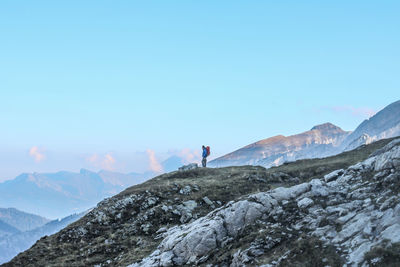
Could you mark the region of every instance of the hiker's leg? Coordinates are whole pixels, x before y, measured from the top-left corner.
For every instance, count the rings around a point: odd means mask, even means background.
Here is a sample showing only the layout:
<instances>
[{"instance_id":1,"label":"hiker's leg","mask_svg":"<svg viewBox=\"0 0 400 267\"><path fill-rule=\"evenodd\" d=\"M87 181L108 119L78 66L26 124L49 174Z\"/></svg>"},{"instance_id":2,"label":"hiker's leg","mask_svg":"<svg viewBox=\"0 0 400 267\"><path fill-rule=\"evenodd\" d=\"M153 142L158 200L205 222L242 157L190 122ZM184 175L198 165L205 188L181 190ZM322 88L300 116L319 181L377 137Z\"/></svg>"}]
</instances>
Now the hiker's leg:
<instances>
[{"instance_id":1,"label":"hiker's leg","mask_svg":"<svg viewBox=\"0 0 400 267\"><path fill-rule=\"evenodd\" d=\"M203 158L202 161L202 167L205 167L206 165L206 161L205 163L206 159L207 158Z\"/></svg>"}]
</instances>

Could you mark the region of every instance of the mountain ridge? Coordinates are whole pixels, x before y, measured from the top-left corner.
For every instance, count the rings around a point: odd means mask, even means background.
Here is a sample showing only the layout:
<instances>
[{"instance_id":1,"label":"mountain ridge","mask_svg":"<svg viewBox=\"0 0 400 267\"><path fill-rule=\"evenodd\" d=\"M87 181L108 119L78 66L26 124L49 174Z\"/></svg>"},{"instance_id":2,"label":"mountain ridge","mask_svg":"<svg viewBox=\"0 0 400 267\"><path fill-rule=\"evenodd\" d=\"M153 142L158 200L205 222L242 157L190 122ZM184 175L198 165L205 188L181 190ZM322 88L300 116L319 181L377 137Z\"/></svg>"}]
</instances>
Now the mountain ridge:
<instances>
[{"instance_id":1,"label":"mountain ridge","mask_svg":"<svg viewBox=\"0 0 400 267\"><path fill-rule=\"evenodd\" d=\"M13 207L30 213L43 215L50 218L62 218L71 214L89 209L94 206L103 199L118 193L127 187L144 181L149 178L154 174L139 175L134 173L128 174L106 171L93 172L82 168L78 173L65 171L61 171L54 173L23 173L12 180L8 180L0 183L0 202L5 207Z\"/></svg>"},{"instance_id":2,"label":"mountain ridge","mask_svg":"<svg viewBox=\"0 0 400 267\"><path fill-rule=\"evenodd\" d=\"M400 135L400 100L390 104L370 118L365 120L352 132L344 143L344 146L348 146L352 142L360 137L364 134L366 134L373 140L378 140L384 138L388 138Z\"/></svg>"},{"instance_id":3,"label":"mountain ridge","mask_svg":"<svg viewBox=\"0 0 400 267\"><path fill-rule=\"evenodd\" d=\"M44 236L53 234L82 217L86 212L78 214L73 214L61 219L49 221L45 224L29 230L27 231L19 231L17 228L17 231L13 233L8 235L0 236L0 264L4 263L10 260L14 257L19 253L29 248L38 240ZM1 227L1 220L0 225Z\"/></svg>"},{"instance_id":4,"label":"mountain ridge","mask_svg":"<svg viewBox=\"0 0 400 267\"><path fill-rule=\"evenodd\" d=\"M320 156L321 157L329 155L329 151L336 151L338 148L341 141L351 133L343 130L341 128L331 123L325 123L314 126L309 130L298 134L287 136L279 135L261 140L248 145L209 162L210 167L220 167L232 165L258 165L261 161L271 157L271 162L260 164L265 167L268 167L280 164L286 161L291 161L302 158L301 157L302 150L313 150L310 148L315 148L316 151L310 157Z\"/></svg>"},{"instance_id":5,"label":"mountain ridge","mask_svg":"<svg viewBox=\"0 0 400 267\"><path fill-rule=\"evenodd\" d=\"M51 220L48 219L38 215L25 212L19 210L14 208L0 208L0 221L2 221L13 227L14 227L20 231L26 231L31 230L43 225Z\"/></svg>"},{"instance_id":6,"label":"mountain ridge","mask_svg":"<svg viewBox=\"0 0 400 267\"><path fill-rule=\"evenodd\" d=\"M220 167L238 165L258 165L266 167L276 166L286 162L306 158L324 157L337 154L346 151L354 149L358 146L370 143L384 138L388 138L400 135L400 101L397 101L387 106L370 118L362 122L353 132L349 131L344 131L339 127L329 122L317 125L311 128L311 130L288 136L279 135L257 141L213 160L208 163L212 167Z\"/></svg>"}]
</instances>

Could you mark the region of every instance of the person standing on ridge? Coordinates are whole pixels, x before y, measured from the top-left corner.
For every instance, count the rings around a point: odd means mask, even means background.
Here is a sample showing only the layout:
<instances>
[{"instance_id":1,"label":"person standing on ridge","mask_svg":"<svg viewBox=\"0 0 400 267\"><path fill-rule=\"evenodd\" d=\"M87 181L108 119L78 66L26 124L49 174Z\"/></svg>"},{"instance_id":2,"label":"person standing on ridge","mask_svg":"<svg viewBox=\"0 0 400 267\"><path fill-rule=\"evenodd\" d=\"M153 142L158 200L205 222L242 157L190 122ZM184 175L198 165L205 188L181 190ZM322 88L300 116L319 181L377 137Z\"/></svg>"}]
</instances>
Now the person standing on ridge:
<instances>
[{"instance_id":1,"label":"person standing on ridge","mask_svg":"<svg viewBox=\"0 0 400 267\"><path fill-rule=\"evenodd\" d=\"M205 167L206 167L207 159L207 158L210 154L210 148L209 146L205 147L203 144L202 149L202 166Z\"/></svg>"}]
</instances>

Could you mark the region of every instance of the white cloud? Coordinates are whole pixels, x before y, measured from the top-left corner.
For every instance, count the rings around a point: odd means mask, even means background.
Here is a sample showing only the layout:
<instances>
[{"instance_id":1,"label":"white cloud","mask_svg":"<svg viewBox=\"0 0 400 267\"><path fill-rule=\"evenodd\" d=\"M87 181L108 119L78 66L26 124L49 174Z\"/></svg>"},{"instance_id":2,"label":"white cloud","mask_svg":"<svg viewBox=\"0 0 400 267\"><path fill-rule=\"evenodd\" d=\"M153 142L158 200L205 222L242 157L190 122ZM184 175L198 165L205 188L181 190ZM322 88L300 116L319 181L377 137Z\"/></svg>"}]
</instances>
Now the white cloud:
<instances>
[{"instance_id":1,"label":"white cloud","mask_svg":"<svg viewBox=\"0 0 400 267\"><path fill-rule=\"evenodd\" d=\"M354 117L369 118L376 114L378 112L377 111L371 108L365 107L357 107L346 105L342 105L344 106L328 106L322 107L322 109L329 110L335 112L341 113L345 113Z\"/></svg>"},{"instance_id":2,"label":"white cloud","mask_svg":"<svg viewBox=\"0 0 400 267\"><path fill-rule=\"evenodd\" d=\"M29 155L34 159L34 161L38 163L42 161L46 158L42 149L40 149L36 146L32 146L29 151Z\"/></svg>"},{"instance_id":3,"label":"white cloud","mask_svg":"<svg viewBox=\"0 0 400 267\"><path fill-rule=\"evenodd\" d=\"M181 150L170 150L168 153L168 154L173 155L175 155L183 159L186 163L190 163L197 162L201 160L201 149L197 150L193 150L188 148L185 148Z\"/></svg>"},{"instance_id":4,"label":"white cloud","mask_svg":"<svg viewBox=\"0 0 400 267\"><path fill-rule=\"evenodd\" d=\"M148 157L150 170L157 173L161 173L163 170L162 166L161 165L157 159L153 150L149 149L147 149L146 152Z\"/></svg>"},{"instance_id":5,"label":"white cloud","mask_svg":"<svg viewBox=\"0 0 400 267\"><path fill-rule=\"evenodd\" d=\"M114 170L114 166L116 162L116 160L112 154L110 153L108 153L102 156L99 156L99 155L95 153L86 158L86 161L90 163L92 166L106 170Z\"/></svg>"},{"instance_id":6,"label":"white cloud","mask_svg":"<svg viewBox=\"0 0 400 267\"><path fill-rule=\"evenodd\" d=\"M94 154L85 159L87 160L87 161L93 164L96 164L98 162L98 158L99 158L97 154Z\"/></svg>"},{"instance_id":7,"label":"white cloud","mask_svg":"<svg viewBox=\"0 0 400 267\"><path fill-rule=\"evenodd\" d=\"M103 161L102 160L103 168L107 170L111 170L115 169L113 167L116 162L115 158L109 153L105 155Z\"/></svg>"}]
</instances>

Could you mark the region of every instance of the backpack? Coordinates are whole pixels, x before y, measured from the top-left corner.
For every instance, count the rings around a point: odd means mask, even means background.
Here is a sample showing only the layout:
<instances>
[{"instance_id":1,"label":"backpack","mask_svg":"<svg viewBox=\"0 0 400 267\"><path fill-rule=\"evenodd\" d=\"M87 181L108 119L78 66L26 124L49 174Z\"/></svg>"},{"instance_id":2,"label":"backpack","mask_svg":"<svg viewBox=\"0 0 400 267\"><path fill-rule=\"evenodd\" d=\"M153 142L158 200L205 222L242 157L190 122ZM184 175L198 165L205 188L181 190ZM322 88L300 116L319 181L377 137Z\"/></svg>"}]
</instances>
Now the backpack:
<instances>
[{"instance_id":1,"label":"backpack","mask_svg":"<svg viewBox=\"0 0 400 267\"><path fill-rule=\"evenodd\" d=\"M210 154L210 147L208 145L206 148L207 152L207 156L211 155Z\"/></svg>"}]
</instances>

